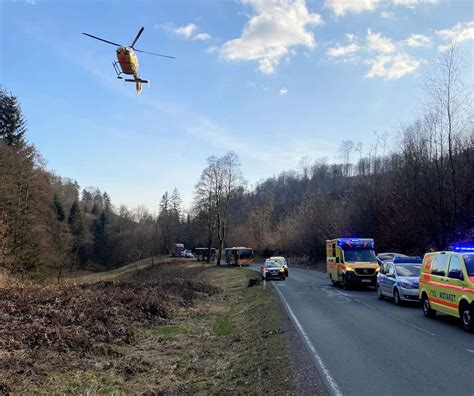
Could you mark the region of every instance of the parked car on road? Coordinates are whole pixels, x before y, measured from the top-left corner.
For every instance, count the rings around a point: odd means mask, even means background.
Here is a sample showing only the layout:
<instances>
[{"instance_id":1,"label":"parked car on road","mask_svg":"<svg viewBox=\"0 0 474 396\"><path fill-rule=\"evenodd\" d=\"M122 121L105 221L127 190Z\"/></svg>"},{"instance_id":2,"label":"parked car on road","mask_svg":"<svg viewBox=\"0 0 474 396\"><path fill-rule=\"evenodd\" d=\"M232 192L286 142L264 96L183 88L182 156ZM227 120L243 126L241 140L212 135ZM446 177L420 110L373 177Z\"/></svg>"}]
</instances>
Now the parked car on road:
<instances>
[{"instance_id":1,"label":"parked car on road","mask_svg":"<svg viewBox=\"0 0 474 396\"><path fill-rule=\"evenodd\" d=\"M378 298L383 299L386 297L393 298L397 305L401 305L403 301L418 301L419 287L419 277L422 260L420 257L402 257L396 256L391 260L385 260L378 274L376 287Z\"/></svg>"},{"instance_id":2,"label":"parked car on road","mask_svg":"<svg viewBox=\"0 0 474 396\"><path fill-rule=\"evenodd\" d=\"M470 332L474 332L474 246L470 246L453 246L451 251L446 251L427 253L424 257L420 275L420 298L422 303L424 315L431 318L435 316L438 311L461 319L464 329Z\"/></svg>"},{"instance_id":3,"label":"parked car on road","mask_svg":"<svg viewBox=\"0 0 474 396\"><path fill-rule=\"evenodd\" d=\"M272 260L280 264L284 269L285 276L288 277L288 264L285 258L281 256L273 256L275 257L270 257L270 260Z\"/></svg>"},{"instance_id":4,"label":"parked car on road","mask_svg":"<svg viewBox=\"0 0 474 396\"><path fill-rule=\"evenodd\" d=\"M285 276L284 269L280 264L272 260L266 260L264 264L260 269L261 273L261 276L263 280L267 280L272 278L276 278L281 280L285 280Z\"/></svg>"},{"instance_id":5,"label":"parked car on road","mask_svg":"<svg viewBox=\"0 0 474 396\"><path fill-rule=\"evenodd\" d=\"M383 253L380 253L376 256L379 263L380 264L381 264L385 261L389 260L393 260L394 257L408 257L407 255L399 253L387 252Z\"/></svg>"}]
</instances>

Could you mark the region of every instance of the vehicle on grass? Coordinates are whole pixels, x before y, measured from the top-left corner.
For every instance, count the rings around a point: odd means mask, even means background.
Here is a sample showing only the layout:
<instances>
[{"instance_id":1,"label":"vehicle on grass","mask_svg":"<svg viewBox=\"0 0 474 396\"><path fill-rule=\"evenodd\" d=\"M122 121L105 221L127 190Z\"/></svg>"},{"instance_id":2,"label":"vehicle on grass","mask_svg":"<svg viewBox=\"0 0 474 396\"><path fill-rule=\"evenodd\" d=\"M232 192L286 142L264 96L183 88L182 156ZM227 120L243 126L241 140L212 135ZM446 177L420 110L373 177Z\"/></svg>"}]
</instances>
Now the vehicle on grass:
<instances>
[{"instance_id":1,"label":"vehicle on grass","mask_svg":"<svg viewBox=\"0 0 474 396\"><path fill-rule=\"evenodd\" d=\"M172 243L169 250L169 255L172 257L184 257L185 253L185 249L184 244L180 243Z\"/></svg>"},{"instance_id":2,"label":"vehicle on grass","mask_svg":"<svg viewBox=\"0 0 474 396\"><path fill-rule=\"evenodd\" d=\"M194 256L192 252L190 251L192 250L185 250L184 257L186 258L190 258L194 259Z\"/></svg>"},{"instance_id":3,"label":"vehicle on grass","mask_svg":"<svg viewBox=\"0 0 474 396\"><path fill-rule=\"evenodd\" d=\"M197 260L200 261L207 261L207 260L209 256L209 248L206 248L202 247L200 248L195 248L194 250L194 254ZM210 261L214 261L215 259L216 254L216 250L215 248L211 248L210 257Z\"/></svg>"},{"instance_id":4,"label":"vehicle on grass","mask_svg":"<svg viewBox=\"0 0 474 396\"><path fill-rule=\"evenodd\" d=\"M437 312L440 312L460 318L464 329L470 332L474 332L474 246L453 246L450 251L445 251L426 253L424 257L419 280L420 286L419 293L423 308L424 315L431 318L435 316Z\"/></svg>"},{"instance_id":5,"label":"vehicle on grass","mask_svg":"<svg viewBox=\"0 0 474 396\"><path fill-rule=\"evenodd\" d=\"M379 267L374 250L374 243L373 239L363 238L340 238L326 241L327 263L327 273L333 284L340 284L346 289L353 285L376 286L377 278Z\"/></svg>"},{"instance_id":6,"label":"vehicle on grass","mask_svg":"<svg viewBox=\"0 0 474 396\"><path fill-rule=\"evenodd\" d=\"M383 252L385 253L380 253L376 256L379 263L380 264L388 260L393 260L394 257L408 257L407 255L399 253L387 252Z\"/></svg>"},{"instance_id":7,"label":"vehicle on grass","mask_svg":"<svg viewBox=\"0 0 474 396\"><path fill-rule=\"evenodd\" d=\"M288 264L285 258L281 256L272 256L274 257L270 257L270 260L274 261L280 264L284 269L285 276L287 277L289 276L288 269Z\"/></svg>"},{"instance_id":8,"label":"vehicle on grass","mask_svg":"<svg viewBox=\"0 0 474 396\"><path fill-rule=\"evenodd\" d=\"M226 264L231 265L248 266L253 264L253 257L254 253L252 248L244 247L234 247L225 249L225 254Z\"/></svg>"},{"instance_id":9,"label":"vehicle on grass","mask_svg":"<svg viewBox=\"0 0 474 396\"><path fill-rule=\"evenodd\" d=\"M419 277L422 260L420 257L404 257L396 256L391 260L384 261L377 276L377 295L380 300L386 297L393 298L396 304L400 305L405 301L413 301L418 302L419 298Z\"/></svg>"},{"instance_id":10,"label":"vehicle on grass","mask_svg":"<svg viewBox=\"0 0 474 396\"><path fill-rule=\"evenodd\" d=\"M264 264L260 269L262 280L276 279L285 280L286 278L284 269L282 265L278 262L271 260L266 260Z\"/></svg>"}]
</instances>

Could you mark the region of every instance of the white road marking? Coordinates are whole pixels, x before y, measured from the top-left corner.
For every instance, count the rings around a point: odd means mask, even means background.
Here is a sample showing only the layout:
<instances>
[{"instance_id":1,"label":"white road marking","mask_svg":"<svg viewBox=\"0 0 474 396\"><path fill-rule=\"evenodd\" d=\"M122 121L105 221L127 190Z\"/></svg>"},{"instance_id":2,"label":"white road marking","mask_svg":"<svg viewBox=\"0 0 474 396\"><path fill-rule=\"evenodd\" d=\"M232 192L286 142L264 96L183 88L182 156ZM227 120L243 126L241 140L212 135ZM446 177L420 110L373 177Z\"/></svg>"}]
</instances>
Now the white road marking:
<instances>
[{"instance_id":1,"label":"white road marking","mask_svg":"<svg viewBox=\"0 0 474 396\"><path fill-rule=\"evenodd\" d=\"M474 350L468 349L467 350L467 351L473 353L474 355Z\"/></svg>"},{"instance_id":2,"label":"white road marking","mask_svg":"<svg viewBox=\"0 0 474 396\"><path fill-rule=\"evenodd\" d=\"M304 330L301 324L296 317L294 313L281 292L279 291L277 286L275 289L279 295L280 298L292 319L294 323L297 327L304 340L312 353L320 369L329 388L330 393L336 396L342 396L340 389L323 362L321 357L312 343L309 338L307 334Z\"/></svg>"}]
</instances>

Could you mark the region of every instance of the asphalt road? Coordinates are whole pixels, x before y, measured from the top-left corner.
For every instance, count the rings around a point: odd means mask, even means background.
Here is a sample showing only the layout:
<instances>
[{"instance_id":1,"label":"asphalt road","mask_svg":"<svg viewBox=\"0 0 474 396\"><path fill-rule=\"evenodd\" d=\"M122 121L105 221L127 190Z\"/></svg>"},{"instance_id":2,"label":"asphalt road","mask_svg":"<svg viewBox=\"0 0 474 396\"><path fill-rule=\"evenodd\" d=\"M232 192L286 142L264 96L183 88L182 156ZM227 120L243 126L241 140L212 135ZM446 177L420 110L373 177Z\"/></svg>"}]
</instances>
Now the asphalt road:
<instances>
[{"instance_id":1,"label":"asphalt road","mask_svg":"<svg viewBox=\"0 0 474 396\"><path fill-rule=\"evenodd\" d=\"M271 281L285 308L302 335L304 341L331 393L347 395L474 395L474 335L465 332L455 318L438 314L436 319L425 318L420 307L413 305L399 307L389 300L379 301L373 289L365 289L346 291L332 285L324 273L291 267L287 281ZM257 271L260 265L253 265Z\"/></svg>"}]
</instances>

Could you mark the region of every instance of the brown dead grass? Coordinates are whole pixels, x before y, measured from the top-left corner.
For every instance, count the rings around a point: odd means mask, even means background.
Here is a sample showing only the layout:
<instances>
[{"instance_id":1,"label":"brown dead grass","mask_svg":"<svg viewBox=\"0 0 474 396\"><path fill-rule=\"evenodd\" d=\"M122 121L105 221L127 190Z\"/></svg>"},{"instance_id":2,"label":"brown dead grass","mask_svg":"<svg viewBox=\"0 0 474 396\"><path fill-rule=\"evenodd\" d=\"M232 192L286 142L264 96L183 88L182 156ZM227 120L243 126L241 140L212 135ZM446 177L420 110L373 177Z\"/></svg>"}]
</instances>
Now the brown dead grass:
<instances>
[{"instance_id":1,"label":"brown dead grass","mask_svg":"<svg viewBox=\"0 0 474 396\"><path fill-rule=\"evenodd\" d=\"M290 374L285 344L281 332L282 315L273 295L260 287L247 288L248 280L256 275L249 270L211 266L191 262L165 260L155 267L143 263L134 269L127 268L114 274L93 274L99 282L93 283L89 274L85 276L85 284L38 288L32 287L0 289L0 392L54 394L85 394L238 393L294 393L294 384ZM107 282L102 279L114 279Z\"/></svg>"}]
</instances>

